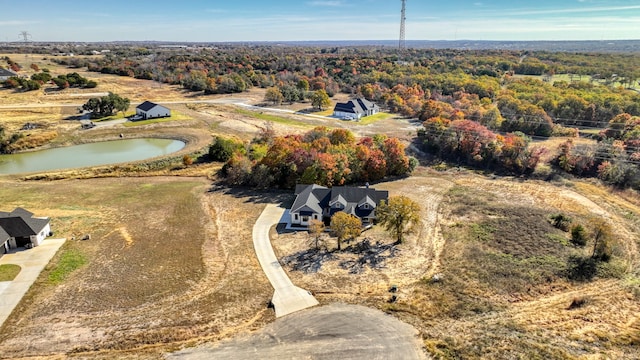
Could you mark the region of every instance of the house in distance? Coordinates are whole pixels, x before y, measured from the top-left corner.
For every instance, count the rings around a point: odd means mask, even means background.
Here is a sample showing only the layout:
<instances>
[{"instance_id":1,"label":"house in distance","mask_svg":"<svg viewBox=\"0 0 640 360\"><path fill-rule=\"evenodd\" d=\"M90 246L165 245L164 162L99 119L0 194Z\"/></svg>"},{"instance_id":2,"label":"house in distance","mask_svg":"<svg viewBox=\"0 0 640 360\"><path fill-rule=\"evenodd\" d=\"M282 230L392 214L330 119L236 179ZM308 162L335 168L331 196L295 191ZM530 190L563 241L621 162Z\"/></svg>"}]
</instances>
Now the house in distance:
<instances>
[{"instance_id":1,"label":"house in distance","mask_svg":"<svg viewBox=\"0 0 640 360\"><path fill-rule=\"evenodd\" d=\"M334 214L341 211L355 216L361 219L364 226L372 224L376 218L375 210L380 204L381 200L388 201L388 191L381 191L368 187L356 187L344 186L329 188L317 185L298 185L295 192L296 198L290 212L292 226L307 227L312 220L320 220L328 224Z\"/></svg>"},{"instance_id":2,"label":"house in distance","mask_svg":"<svg viewBox=\"0 0 640 360\"><path fill-rule=\"evenodd\" d=\"M149 101L146 101L136 107L136 115L134 116L134 120L144 120L156 118L171 117L171 110L168 108L154 103Z\"/></svg>"},{"instance_id":3,"label":"house in distance","mask_svg":"<svg viewBox=\"0 0 640 360\"><path fill-rule=\"evenodd\" d=\"M0 81L5 81L12 77L14 77L18 76L18 74L10 70L2 68L0 68Z\"/></svg>"},{"instance_id":4,"label":"house in distance","mask_svg":"<svg viewBox=\"0 0 640 360\"><path fill-rule=\"evenodd\" d=\"M348 120L354 120L358 121L362 118L368 116L373 115L379 112L380 110L379 106L363 98L360 98L351 100L345 103L337 103L334 109L333 116L341 119Z\"/></svg>"},{"instance_id":5,"label":"house in distance","mask_svg":"<svg viewBox=\"0 0 640 360\"><path fill-rule=\"evenodd\" d=\"M10 250L20 247L24 247L28 248L40 245L45 238L51 234L49 218L33 217L34 214L22 208L17 208L11 212L0 212L0 255L6 253Z\"/></svg>"}]
</instances>

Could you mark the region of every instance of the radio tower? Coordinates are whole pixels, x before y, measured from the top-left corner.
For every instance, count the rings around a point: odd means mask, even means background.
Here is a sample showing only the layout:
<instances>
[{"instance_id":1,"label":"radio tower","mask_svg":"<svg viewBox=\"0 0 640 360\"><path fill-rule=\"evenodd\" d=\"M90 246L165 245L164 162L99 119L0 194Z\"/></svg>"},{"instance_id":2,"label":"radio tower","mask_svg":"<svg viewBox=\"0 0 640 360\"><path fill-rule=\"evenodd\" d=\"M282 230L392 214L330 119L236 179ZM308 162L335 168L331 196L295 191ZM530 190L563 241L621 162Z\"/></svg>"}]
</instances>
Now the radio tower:
<instances>
[{"instance_id":1,"label":"radio tower","mask_svg":"<svg viewBox=\"0 0 640 360\"><path fill-rule=\"evenodd\" d=\"M405 36L406 11L406 0L401 0L402 1L401 20L400 35L399 44L399 48L400 52L402 52L406 49Z\"/></svg>"}]
</instances>

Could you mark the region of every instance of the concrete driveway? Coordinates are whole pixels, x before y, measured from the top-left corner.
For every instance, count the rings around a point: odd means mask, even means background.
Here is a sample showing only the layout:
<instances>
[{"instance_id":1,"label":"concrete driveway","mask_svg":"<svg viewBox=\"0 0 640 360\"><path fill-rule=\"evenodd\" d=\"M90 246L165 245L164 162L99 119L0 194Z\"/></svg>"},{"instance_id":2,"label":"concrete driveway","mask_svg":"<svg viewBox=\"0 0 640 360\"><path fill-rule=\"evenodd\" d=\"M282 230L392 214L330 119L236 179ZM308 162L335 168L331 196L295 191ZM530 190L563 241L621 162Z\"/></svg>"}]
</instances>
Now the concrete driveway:
<instances>
[{"instance_id":1,"label":"concrete driveway","mask_svg":"<svg viewBox=\"0 0 640 360\"><path fill-rule=\"evenodd\" d=\"M167 359L201 360L216 359L250 360L261 359L365 359L369 360L380 359L392 359L415 360L427 359L416 329L383 312L361 306L341 304L332 304L298 312L279 319L258 332L214 345L206 345L166 355Z\"/></svg>"},{"instance_id":2,"label":"concrete driveway","mask_svg":"<svg viewBox=\"0 0 640 360\"><path fill-rule=\"evenodd\" d=\"M0 290L0 327L3 324L41 273L41 272L58 250L64 243L67 239L45 239L41 245L31 249L15 251L0 258L0 265L5 264L13 264L21 267L21 271L13 281L1 283Z\"/></svg>"},{"instance_id":3,"label":"concrete driveway","mask_svg":"<svg viewBox=\"0 0 640 360\"><path fill-rule=\"evenodd\" d=\"M276 257L270 242L269 233L272 226L278 224L285 210L275 205L269 204L262 213L256 222L253 229L253 240L256 253L262 268L275 290L272 300L275 309L276 317L280 317L304 309L320 304L308 291L297 287L293 284L284 270L281 266Z\"/></svg>"}]
</instances>

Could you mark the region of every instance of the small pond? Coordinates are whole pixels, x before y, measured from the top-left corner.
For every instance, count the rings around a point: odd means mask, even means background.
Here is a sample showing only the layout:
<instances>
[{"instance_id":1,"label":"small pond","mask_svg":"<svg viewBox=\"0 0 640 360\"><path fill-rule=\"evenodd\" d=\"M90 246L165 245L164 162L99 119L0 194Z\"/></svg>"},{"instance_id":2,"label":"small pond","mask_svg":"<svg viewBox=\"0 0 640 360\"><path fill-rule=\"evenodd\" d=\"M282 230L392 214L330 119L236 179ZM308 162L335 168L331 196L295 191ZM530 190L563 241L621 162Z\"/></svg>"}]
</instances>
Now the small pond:
<instances>
[{"instance_id":1,"label":"small pond","mask_svg":"<svg viewBox=\"0 0 640 360\"><path fill-rule=\"evenodd\" d=\"M185 145L183 141L168 139L144 138L100 142L59 148L55 148L39 151L5 155L0 155L0 174L14 174L96 166L129 162L143 160L173 153L182 149Z\"/></svg>"}]
</instances>

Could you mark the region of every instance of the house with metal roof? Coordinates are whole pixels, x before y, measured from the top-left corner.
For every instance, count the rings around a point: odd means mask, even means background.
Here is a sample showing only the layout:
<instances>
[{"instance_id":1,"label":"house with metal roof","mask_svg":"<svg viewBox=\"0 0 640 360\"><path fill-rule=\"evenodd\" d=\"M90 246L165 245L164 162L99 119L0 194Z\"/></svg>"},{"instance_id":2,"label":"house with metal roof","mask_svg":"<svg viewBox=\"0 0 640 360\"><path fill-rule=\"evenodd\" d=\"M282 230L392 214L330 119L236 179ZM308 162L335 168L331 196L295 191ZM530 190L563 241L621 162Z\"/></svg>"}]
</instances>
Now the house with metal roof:
<instances>
[{"instance_id":1,"label":"house with metal roof","mask_svg":"<svg viewBox=\"0 0 640 360\"><path fill-rule=\"evenodd\" d=\"M380 110L379 106L363 98L360 98L351 100L345 103L337 103L334 109L333 116L341 119L348 120L354 120L359 121L363 117L373 115L379 112Z\"/></svg>"},{"instance_id":2,"label":"house with metal roof","mask_svg":"<svg viewBox=\"0 0 640 360\"><path fill-rule=\"evenodd\" d=\"M28 248L40 245L45 238L50 235L50 218L34 217L34 214L22 208L17 208L11 212L0 212L0 255L6 253L10 250L20 247L26 247Z\"/></svg>"},{"instance_id":3,"label":"house with metal roof","mask_svg":"<svg viewBox=\"0 0 640 360\"><path fill-rule=\"evenodd\" d=\"M0 68L0 81L5 81L12 77L14 77L18 76L17 73L14 72L10 70L2 68Z\"/></svg>"},{"instance_id":4,"label":"house with metal roof","mask_svg":"<svg viewBox=\"0 0 640 360\"><path fill-rule=\"evenodd\" d=\"M344 212L360 218L363 224L366 225L373 223L376 217L375 210L382 200L388 201L388 191L381 191L368 187L352 187L346 186L329 188L317 185L298 185L295 192L296 198L292 207L289 213L291 217L290 221L293 226L307 227L312 220L320 220L328 224L335 213L340 212Z\"/></svg>"},{"instance_id":5,"label":"house with metal roof","mask_svg":"<svg viewBox=\"0 0 640 360\"><path fill-rule=\"evenodd\" d=\"M167 117L171 117L171 110L168 108L154 103L149 101L146 101L136 107L136 114L135 118L144 120L149 119Z\"/></svg>"}]
</instances>

